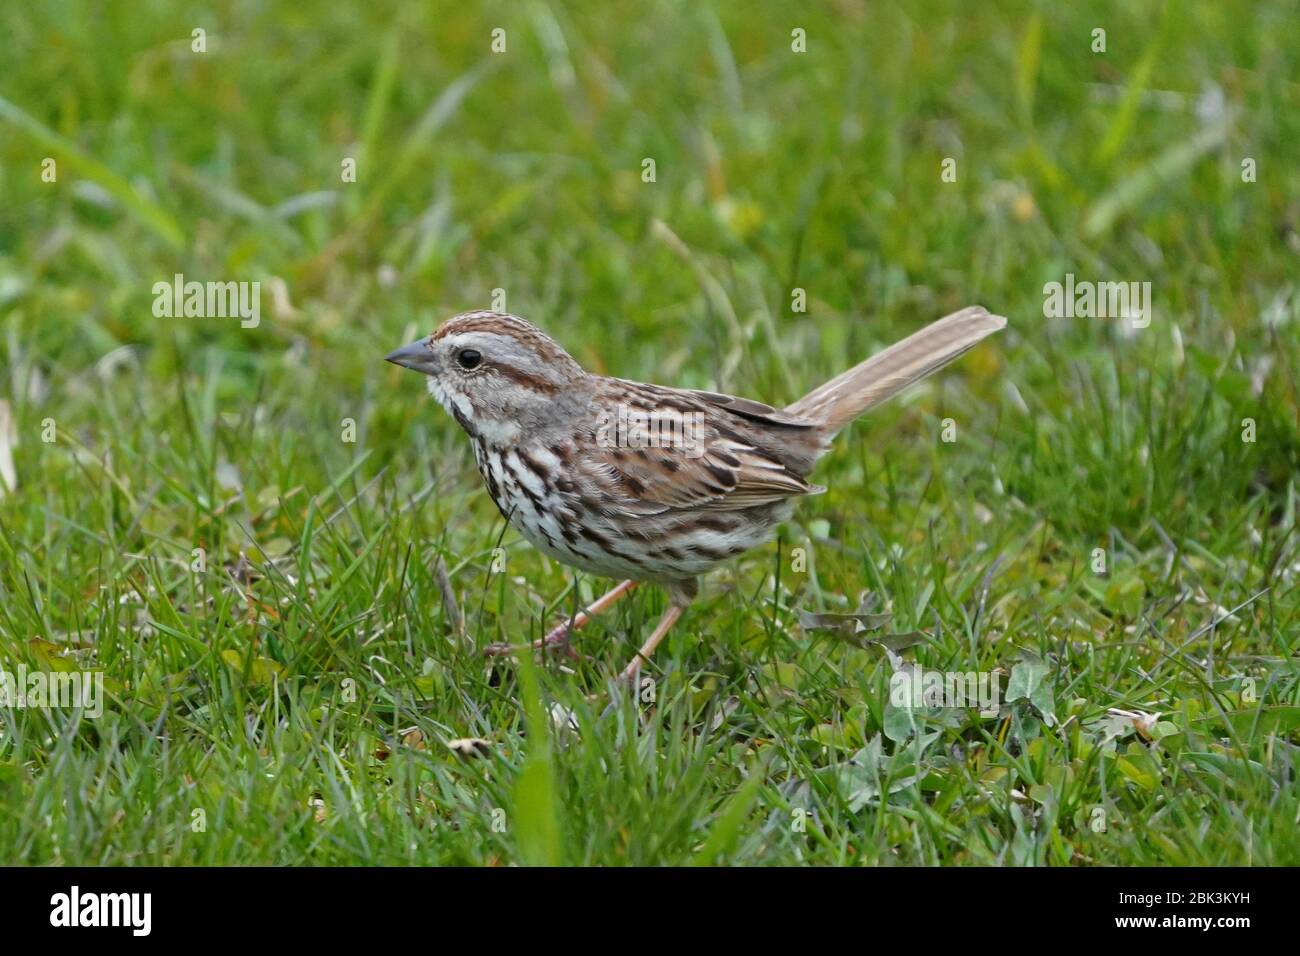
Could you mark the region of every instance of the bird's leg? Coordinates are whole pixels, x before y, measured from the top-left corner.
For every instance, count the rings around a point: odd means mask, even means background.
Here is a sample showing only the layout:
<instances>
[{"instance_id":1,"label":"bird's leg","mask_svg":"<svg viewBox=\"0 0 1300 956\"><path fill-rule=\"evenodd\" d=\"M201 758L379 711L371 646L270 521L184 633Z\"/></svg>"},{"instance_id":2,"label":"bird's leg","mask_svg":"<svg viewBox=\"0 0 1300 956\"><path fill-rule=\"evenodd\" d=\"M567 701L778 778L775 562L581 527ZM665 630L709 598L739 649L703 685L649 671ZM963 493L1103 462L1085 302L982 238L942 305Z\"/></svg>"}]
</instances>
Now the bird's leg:
<instances>
[{"instance_id":1,"label":"bird's leg","mask_svg":"<svg viewBox=\"0 0 1300 956\"><path fill-rule=\"evenodd\" d=\"M683 606L673 602L667 609L651 634L646 640L635 657L620 674L618 681L620 685L631 685L635 680L643 661L648 661L650 656L685 610Z\"/></svg>"},{"instance_id":2,"label":"bird's leg","mask_svg":"<svg viewBox=\"0 0 1300 956\"><path fill-rule=\"evenodd\" d=\"M573 631L581 628L593 618L611 606L628 593L637 587L638 582L631 580L624 580L573 617L572 621L566 620L554 628L539 641L533 644L534 648L553 646L566 647Z\"/></svg>"},{"instance_id":3,"label":"bird's leg","mask_svg":"<svg viewBox=\"0 0 1300 956\"><path fill-rule=\"evenodd\" d=\"M638 582L625 579L570 620L566 620L547 633L541 640L533 642L529 647L535 650L550 647L566 648L572 631L582 627L595 616L611 606L622 597L637 587ZM485 647L483 653L487 656L501 656L523 648L523 646L506 643L496 643Z\"/></svg>"}]
</instances>

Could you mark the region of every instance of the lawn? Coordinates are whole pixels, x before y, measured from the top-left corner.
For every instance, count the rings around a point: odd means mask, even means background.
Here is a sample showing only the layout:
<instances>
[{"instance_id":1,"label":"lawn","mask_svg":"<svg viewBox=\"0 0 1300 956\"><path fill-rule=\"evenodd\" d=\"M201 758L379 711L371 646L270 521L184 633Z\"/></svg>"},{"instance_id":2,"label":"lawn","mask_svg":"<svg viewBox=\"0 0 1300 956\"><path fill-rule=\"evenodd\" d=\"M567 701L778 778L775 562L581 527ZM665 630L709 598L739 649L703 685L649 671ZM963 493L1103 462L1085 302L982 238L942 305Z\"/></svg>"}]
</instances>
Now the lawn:
<instances>
[{"instance_id":1,"label":"lawn","mask_svg":"<svg viewBox=\"0 0 1300 956\"><path fill-rule=\"evenodd\" d=\"M131 864L1300 864L1300 417L1300 3L1133 4L603 3L214 2L0 4L0 670L102 674L103 711L0 703L0 864ZM1008 329L844 432L812 478L830 490L803 501L776 541L715 571L636 689L603 715L611 682L666 606L663 593L643 587L574 637L578 655L484 659L483 645L535 638L609 585L545 559L504 523L481 484L467 439L413 375L381 359L459 311L495 307L529 317L592 371L785 403L923 324L973 302L1009 318ZM1077 281L1151 284L1147 319L1054 314L1045 285ZM162 308L173 278L259 284L257 320ZM974 675L998 682L999 698L986 707L897 699L895 675Z\"/></svg>"}]
</instances>

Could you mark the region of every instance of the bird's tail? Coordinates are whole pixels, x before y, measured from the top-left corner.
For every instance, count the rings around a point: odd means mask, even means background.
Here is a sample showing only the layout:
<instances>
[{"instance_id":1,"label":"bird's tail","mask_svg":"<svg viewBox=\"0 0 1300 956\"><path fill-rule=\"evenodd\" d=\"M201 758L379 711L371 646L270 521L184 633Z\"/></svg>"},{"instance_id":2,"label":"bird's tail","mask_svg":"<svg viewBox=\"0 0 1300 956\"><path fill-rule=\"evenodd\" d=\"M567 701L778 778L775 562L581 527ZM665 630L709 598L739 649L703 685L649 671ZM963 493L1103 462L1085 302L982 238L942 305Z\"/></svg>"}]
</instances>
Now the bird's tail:
<instances>
[{"instance_id":1,"label":"bird's tail","mask_svg":"<svg viewBox=\"0 0 1300 956\"><path fill-rule=\"evenodd\" d=\"M972 306L938 320L817 388L785 409L789 413L819 422L831 435L870 409L956 358L989 335L1006 327L1006 318L988 313L983 307Z\"/></svg>"}]
</instances>

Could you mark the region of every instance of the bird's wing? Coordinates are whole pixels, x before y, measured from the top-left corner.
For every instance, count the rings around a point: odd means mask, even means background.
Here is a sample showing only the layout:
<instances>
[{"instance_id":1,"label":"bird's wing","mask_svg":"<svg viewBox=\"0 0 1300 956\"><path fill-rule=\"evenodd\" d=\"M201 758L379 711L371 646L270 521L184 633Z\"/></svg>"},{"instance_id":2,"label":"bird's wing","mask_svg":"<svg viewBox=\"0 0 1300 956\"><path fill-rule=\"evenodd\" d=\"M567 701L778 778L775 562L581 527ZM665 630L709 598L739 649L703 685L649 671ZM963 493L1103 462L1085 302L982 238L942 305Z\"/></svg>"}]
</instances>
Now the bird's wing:
<instances>
[{"instance_id":1,"label":"bird's wing","mask_svg":"<svg viewBox=\"0 0 1300 956\"><path fill-rule=\"evenodd\" d=\"M816 427L795 416L749 400L723 395L627 383L630 388L619 394L618 408L606 409L593 446L580 468L628 513L651 514L683 509L733 510L776 501L792 496L818 493L824 489L808 483L769 449L784 429L811 429Z\"/></svg>"}]
</instances>

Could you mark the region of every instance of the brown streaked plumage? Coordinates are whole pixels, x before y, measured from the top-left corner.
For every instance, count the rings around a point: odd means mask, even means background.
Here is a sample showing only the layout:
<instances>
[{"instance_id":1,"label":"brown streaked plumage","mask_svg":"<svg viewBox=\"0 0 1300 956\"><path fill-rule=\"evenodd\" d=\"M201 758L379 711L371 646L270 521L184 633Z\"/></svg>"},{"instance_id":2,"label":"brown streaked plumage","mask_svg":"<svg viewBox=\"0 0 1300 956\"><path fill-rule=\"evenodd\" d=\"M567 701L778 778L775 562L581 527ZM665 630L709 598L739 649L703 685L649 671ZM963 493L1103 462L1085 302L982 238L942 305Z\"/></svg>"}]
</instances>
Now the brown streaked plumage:
<instances>
[{"instance_id":1,"label":"brown streaked plumage","mask_svg":"<svg viewBox=\"0 0 1300 956\"><path fill-rule=\"evenodd\" d=\"M825 490L806 479L838 430L874 406L952 360L1006 324L1004 319L972 306L929 325L781 409L734 396L627 381L588 373L549 336L516 315L474 311L453 317L427 337L388 355L388 361L428 374L430 391L471 437L478 467L492 498L508 521L541 551L580 570L626 580L572 621L576 628L641 582L657 583L669 591L670 608L621 677L629 681L696 594L698 577L718 564L763 543L792 512L795 499ZM571 628L567 622L550 633L542 644L564 643ZM494 644L490 654L510 649Z\"/></svg>"}]
</instances>

